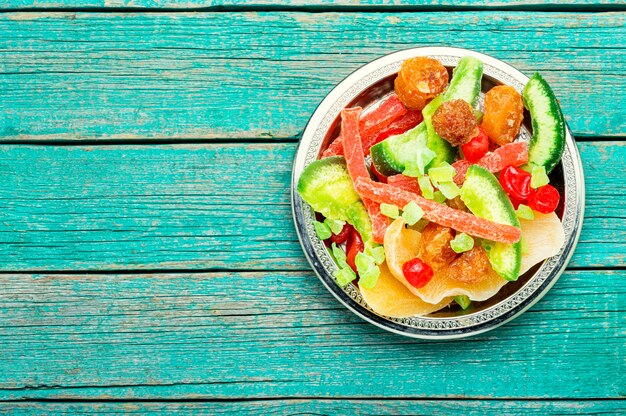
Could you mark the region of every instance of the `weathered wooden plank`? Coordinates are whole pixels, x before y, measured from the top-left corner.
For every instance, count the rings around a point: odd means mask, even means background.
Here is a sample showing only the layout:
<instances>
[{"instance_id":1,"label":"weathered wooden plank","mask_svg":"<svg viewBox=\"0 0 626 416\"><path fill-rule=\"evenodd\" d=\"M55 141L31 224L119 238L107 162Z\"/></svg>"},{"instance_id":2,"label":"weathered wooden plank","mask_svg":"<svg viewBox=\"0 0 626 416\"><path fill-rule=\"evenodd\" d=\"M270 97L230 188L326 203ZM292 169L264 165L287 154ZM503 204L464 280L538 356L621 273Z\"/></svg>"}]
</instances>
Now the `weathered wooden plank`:
<instances>
[{"instance_id":1,"label":"weathered wooden plank","mask_svg":"<svg viewBox=\"0 0 626 416\"><path fill-rule=\"evenodd\" d=\"M460 341L422 342L391 334L357 318L337 302L311 272L292 272L130 275L0 275L0 343L3 349L0 364L0 400L34 399L177 398L241 398L245 397L404 398L611 398L624 397L626 329L626 270L596 271L567 271L546 297L525 314L505 326L478 337Z\"/></svg>"},{"instance_id":2,"label":"weathered wooden plank","mask_svg":"<svg viewBox=\"0 0 626 416\"><path fill-rule=\"evenodd\" d=\"M177 402L111 403L35 403L31 402L19 403L0 403L0 412L17 416L24 415L95 415L99 414L108 415L114 414L135 415L169 415L173 414L190 415L224 414L229 415L260 415L310 414L321 415L354 414L364 415L405 414L435 415L460 413L469 416L508 416L535 415L539 413L543 415L597 415L624 414L626 410L626 402L617 400L577 401L487 400L385 400L376 399L356 400L303 399L284 399L235 402L193 402L181 403Z\"/></svg>"},{"instance_id":3,"label":"weathered wooden plank","mask_svg":"<svg viewBox=\"0 0 626 416\"><path fill-rule=\"evenodd\" d=\"M122 146L0 146L0 210L2 217L0 224L0 270L105 270L128 269L201 269L214 268L268 270L283 269L301 270L309 267L302 253L292 223L289 195L291 168L296 144L233 144ZM624 266L626 251L626 188L620 174L607 174L626 171L626 147L623 142L590 142L579 144L587 180L587 209L582 235L571 265L577 267Z\"/></svg>"},{"instance_id":4,"label":"weathered wooden plank","mask_svg":"<svg viewBox=\"0 0 626 416\"><path fill-rule=\"evenodd\" d=\"M334 85L362 64L387 53L410 47L445 44L478 50L506 60L528 74L540 70L554 88L575 135L626 136L626 121L621 110L626 106L626 85L624 73L626 26L623 13L536 13L499 11L456 13L203 13L116 14L68 13L7 13L0 15L0 140L110 139L247 138L293 138L300 135L316 106Z\"/></svg>"},{"instance_id":5,"label":"weathered wooden plank","mask_svg":"<svg viewBox=\"0 0 626 416\"><path fill-rule=\"evenodd\" d=\"M295 144L274 145L270 144L241 145L222 144L214 145L103 147L40 147L0 146L0 176L6 179L0 193L0 203L3 219L0 223L0 252L6 255L2 266L3 270L54 269L216 268L270 269L284 267L301 269L306 267L293 226L289 203L289 185Z\"/></svg>"},{"instance_id":6,"label":"weathered wooden plank","mask_svg":"<svg viewBox=\"0 0 626 416\"><path fill-rule=\"evenodd\" d=\"M617 7L624 5L618 0L512 0L508 1L498 0L410 0L403 1L385 0L318 0L312 1L298 0L151 0L7 0L0 6L0 10L33 9L78 9L82 8L149 9L167 8L172 9L194 9L201 8L206 9L228 7L231 11L239 8L260 7L276 8L295 7L306 9L317 9L321 7L327 10L349 7L354 8L375 8L379 9L404 7L418 10L422 8L429 9L440 7L452 8L457 7L469 7L479 9L498 8L515 9L521 7L525 9L564 8L572 8L583 9L587 7Z\"/></svg>"}]
</instances>

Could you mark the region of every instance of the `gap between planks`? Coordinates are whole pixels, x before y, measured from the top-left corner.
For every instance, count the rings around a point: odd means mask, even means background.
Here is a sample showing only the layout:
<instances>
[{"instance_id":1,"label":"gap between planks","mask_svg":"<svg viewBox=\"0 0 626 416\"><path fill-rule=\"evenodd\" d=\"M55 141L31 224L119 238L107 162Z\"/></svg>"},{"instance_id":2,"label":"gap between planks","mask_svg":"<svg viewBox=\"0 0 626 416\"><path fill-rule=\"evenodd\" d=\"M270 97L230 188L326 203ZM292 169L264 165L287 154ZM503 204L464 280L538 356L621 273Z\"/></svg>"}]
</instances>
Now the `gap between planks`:
<instances>
[{"instance_id":1,"label":"gap between planks","mask_svg":"<svg viewBox=\"0 0 626 416\"><path fill-rule=\"evenodd\" d=\"M126 399L122 398L70 399L48 399L0 400L0 405L4 403L203 403L260 402L297 401L301 400L312 401L378 401L389 402L398 400L407 402L454 401L467 402L471 401L492 402L511 402L515 401L532 402L570 402L574 403L583 402L626 402L625 398L620 397L602 398L563 398L559 397L555 398L511 397L498 398L477 396L476 397L458 396L403 397L385 396L347 397L293 396L266 397L250 398L245 397L235 398L196 398L174 399L162 398L146 399L138 398Z\"/></svg>"},{"instance_id":2,"label":"gap between planks","mask_svg":"<svg viewBox=\"0 0 626 416\"><path fill-rule=\"evenodd\" d=\"M421 13L444 12L479 12L484 11L495 12L500 11L513 12L517 11L522 12L552 13L571 12L599 13L626 11L626 5L616 2L612 4L595 4L589 5L573 4L515 4L507 5L503 4L494 6L484 5L471 6L467 5L456 6L448 5L435 6L431 5L373 5L369 6L339 5L292 5L288 4L278 5L249 5L241 4L181 7L95 7L91 6L53 7L0 7L0 14L17 12L40 13L53 13L60 12L125 14L132 13L200 13L204 12L221 13L271 12L275 13L286 12L298 12L315 14L324 13Z\"/></svg>"}]
</instances>

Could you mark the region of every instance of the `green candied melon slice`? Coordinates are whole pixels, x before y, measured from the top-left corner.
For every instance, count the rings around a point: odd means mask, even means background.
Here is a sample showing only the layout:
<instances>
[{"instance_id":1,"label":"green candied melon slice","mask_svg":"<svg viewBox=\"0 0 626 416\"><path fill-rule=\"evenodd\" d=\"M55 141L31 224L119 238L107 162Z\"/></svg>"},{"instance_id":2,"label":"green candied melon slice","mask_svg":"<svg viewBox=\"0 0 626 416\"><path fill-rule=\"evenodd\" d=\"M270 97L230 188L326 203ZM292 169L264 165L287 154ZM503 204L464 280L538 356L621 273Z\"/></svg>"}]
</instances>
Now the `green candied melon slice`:
<instances>
[{"instance_id":1,"label":"green candied melon slice","mask_svg":"<svg viewBox=\"0 0 626 416\"><path fill-rule=\"evenodd\" d=\"M346 164L344 157L340 156L334 156L314 161L304 169L298 181L297 190L301 196L315 211L320 213L329 219L345 221L353 225L365 242L371 240L372 232L372 225L368 213L359 196L354 189Z\"/></svg>"},{"instance_id":2,"label":"green candied melon slice","mask_svg":"<svg viewBox=\"0 0 626 416\"><path fill-rule=\"evenodd\" d=\"M502 224L511 225L519 228L520 224L510 200L495 176L486 169L477 165L472 165L468 170L460 195L462 200L474 215ZM493 269L506 280L513 281L518 280L521 264L522 250L521 241L511 244L483 240L483 245L486 250Z\"/></svg>"}]
</instances>

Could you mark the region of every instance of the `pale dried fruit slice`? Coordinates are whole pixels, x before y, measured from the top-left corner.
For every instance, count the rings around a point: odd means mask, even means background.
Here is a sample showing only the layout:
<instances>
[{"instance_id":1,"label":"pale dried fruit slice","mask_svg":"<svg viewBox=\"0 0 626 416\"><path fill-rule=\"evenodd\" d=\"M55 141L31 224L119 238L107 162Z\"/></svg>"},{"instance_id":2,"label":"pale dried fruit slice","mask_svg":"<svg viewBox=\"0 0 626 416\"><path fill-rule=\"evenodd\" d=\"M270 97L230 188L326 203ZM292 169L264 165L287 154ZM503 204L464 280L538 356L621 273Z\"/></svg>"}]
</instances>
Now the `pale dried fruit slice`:
<instances>
[{"instance_id":1,"label":"pale dried fruit slice","mask_svg":"<svg viewBox=\"0 0 626 416\"><path fill-rule=\"evenodd\" d=\"M528 220L520 219L520 222L522 231L523 247L521 263L520 276L530 269L531 267L547 258L557 255L564 242L565 237L563 227L557 215L553 212L549 214L542 214L535 211L533 220Z\"/></svg>"},{"instance_id":2,"label":"pale dried fruit slice","mask_svg":"<svg viewBox=\"0 0 626 416\"><path fill-rule=\"evenodd\" d=\"M471 300L478 301L486 300L496 294L507 282L490 268L487 273L482 274L481 278L470 282L465 282L457 280L444 269L435 273L431 281L425 286L418 289L410 285L403 276L402 267L405 262L417 256L420 249L421 233L404 227L404 222L403 218L398 218L389 226L385 235L385 253L388 266L392 275L414 294L427 303L437 304L448 297L467 295Z\"/></svg>"},{"instance_id":3,"label":"pale dried fruit slice","mask_svg":"<svg viewBox=\"0 0 626 416\"><path fill-rule=\"evenodd\" d=\"M390 273L385 263L380 266L380 274L377 283L372 289L360 288L363 298L374 311L382 315L397 318L402 318L419 315L426 315L443 308L451 302L452 298L446 298L436 304L430 304L423 301L412 293Z\"/></svg>"}]
</instances>

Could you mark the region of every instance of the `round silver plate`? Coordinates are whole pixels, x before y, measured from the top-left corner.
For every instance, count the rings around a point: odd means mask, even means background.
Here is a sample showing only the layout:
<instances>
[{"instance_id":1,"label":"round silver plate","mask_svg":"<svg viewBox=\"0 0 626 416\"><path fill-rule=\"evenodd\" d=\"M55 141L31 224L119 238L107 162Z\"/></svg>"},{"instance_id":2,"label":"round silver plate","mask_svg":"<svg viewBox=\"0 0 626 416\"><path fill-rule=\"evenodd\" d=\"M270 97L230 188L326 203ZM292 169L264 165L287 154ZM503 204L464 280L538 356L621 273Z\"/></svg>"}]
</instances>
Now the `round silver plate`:
<instances>
[{"instance_id":1,"label":"round silver plate","mask_svg":"<svg viewBox=\"0 0 626 416\"><path fill-rule=\"evenodd\" d=\"M363 299L356 285L351 284L342 289L334 282L333 273L337 268L324 244L316 235L313 225L314 213L308 204L303 202L296 190L296 185L304 168L316 159L339 131L340 112L343 108L359 105L366 111L373 108L385 97L393 92L393 80L404 60L418 56L427 56L437 59L450 70L456 66L460 58L467 55L476 57L484 63L483 93L494 85L505 84L514 87L520 94L529 78L508 64L486 55L465 49L442 47L427 47L404 50L382 57L358 69L335 87L324 99L311 117L298 147L293 167L291 190L293 215L298 236L305 254L313 269L322 282L335 297L356 315L384 329L410 337L430 339L446 339L459 338L482 333L503 324L521 314L535 303L552 287L564 270L574 251L582 226L584 210L584 182L581 161L569 128L567 130L565 150L560 164L551 175L552 184L561 192L562 200L557 212L562 221L565 233L565 242L559 253L534 267L517 281L508 283L490 300L478 303L468 312L453 307L425 316L418 316L400 319L383 316L374 312ZM529 140L531 135L530 117L525 113L524 122L518 140Z\"/></svg>"}]
</instances>

